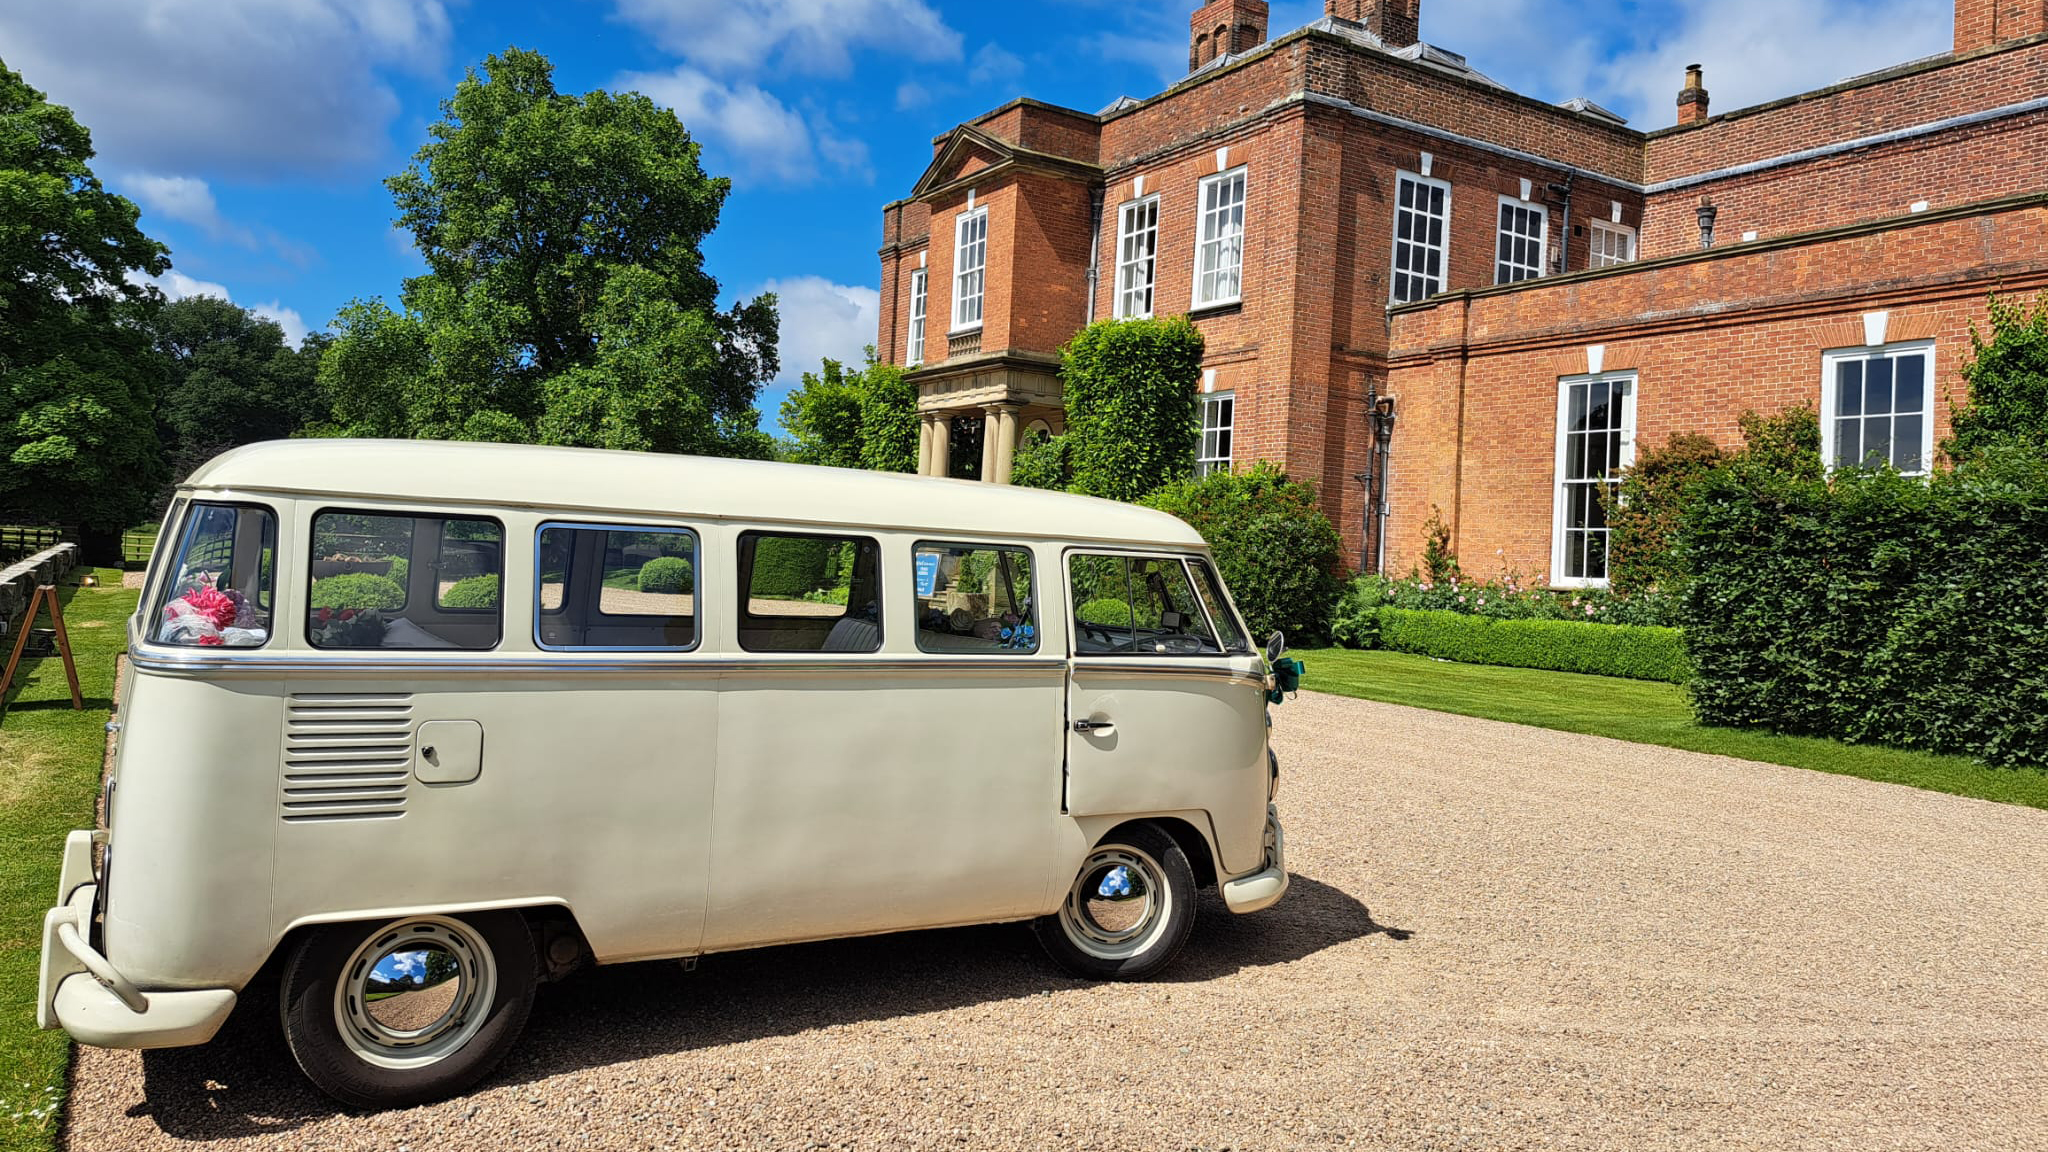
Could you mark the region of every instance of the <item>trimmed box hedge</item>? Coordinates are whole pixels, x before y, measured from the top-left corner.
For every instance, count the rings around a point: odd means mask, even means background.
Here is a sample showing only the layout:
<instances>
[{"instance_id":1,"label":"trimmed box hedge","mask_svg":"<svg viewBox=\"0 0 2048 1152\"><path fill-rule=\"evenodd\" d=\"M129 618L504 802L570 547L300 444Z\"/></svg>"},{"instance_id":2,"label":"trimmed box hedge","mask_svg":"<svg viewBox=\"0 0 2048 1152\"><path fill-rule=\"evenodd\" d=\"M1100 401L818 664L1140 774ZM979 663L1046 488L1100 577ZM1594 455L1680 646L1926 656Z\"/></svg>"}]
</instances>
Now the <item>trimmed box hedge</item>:
<instances>
[{"instance_id":1,"label":"trimmed box hedge","mask_svg":"<svg viewBox=\"0 0 2048 1152\"><path fill-rule=\"evenodd\" d=\"M1377 610L1378 647L1458 662L1540 669L1682 684L1692 672L1679 628L1547 620L1499 620L1457 612L1382 608Z\"/></svg>"}]
</instances>

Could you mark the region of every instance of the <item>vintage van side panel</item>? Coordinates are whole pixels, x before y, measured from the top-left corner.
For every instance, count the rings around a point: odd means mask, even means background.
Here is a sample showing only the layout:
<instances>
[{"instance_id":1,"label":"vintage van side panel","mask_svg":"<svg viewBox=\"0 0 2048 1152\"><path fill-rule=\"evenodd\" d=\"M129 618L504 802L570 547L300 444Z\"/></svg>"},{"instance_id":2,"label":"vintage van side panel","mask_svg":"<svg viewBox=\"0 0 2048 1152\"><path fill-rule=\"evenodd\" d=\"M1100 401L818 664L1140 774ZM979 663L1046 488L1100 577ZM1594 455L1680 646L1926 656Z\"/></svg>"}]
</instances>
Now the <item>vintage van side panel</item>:
<instances>
[{"instance_id":1,"label":"vintage van side panel","mask_svg":"<svg viewBox=\"0 0 2048 1152\"><path fill-rule=\"evenodd\" d=\"M1261 867L1269 783L1263 666L1257 656L1121 655L1074 655L1068 709L1072 722L1111 722L1110 729L1091 731L1070 730L1067 741L1066 809L1076 817L1144 811L1186 809L1210 813L1220 873L1233 874ZM1075 554L1116 553L1115 549L1079 548L1060 556L1061 614L1071 618L1072 598L1068 559Z\"/></svg>"},{"instance_id":2,"label":"vintage van side panel","mask_svg":"<svg viewBox=\"0 0 2048 1152\"><path fill-rule=\"evenodd\" d=\"M311 518L321 507L384 508L393 513L482 512L504 522L503 634L497 650L476 652L320 652L304 638L305 555L292 557L283 626L319 673L293 676L285 702L287 742L298 706L313 718L328 704L377 695L402 727L415 773L421 763L419 725L429 721L474 721L482 726L482 770L473 782L446 784L409 780L404 817L306 820L271 816L278 828L273 927L279 935L300 923L367 918L387 911L558 902L571 907L597 959L610 962L693 952L701 935L717 723L717 664L698 653L541 653L533 644L534 545L541 517L473 506L309 500L301 502L295 538L309 540Z\"/></svg>"},{"instance_id":3,"label":"vintage van side panel","mask_svg":"<svg viewBox=\"0 0 2048 1152\"><path fill-rule=\"evenodd\" d=\"M883 549L883 650L875 654L742 652L734 631L715 632L735 666L722 683L707 950L1029 916L1044 912L1054 869L1054 822L1059 818L1064 664L1047 638L1036 656L941 657L917 652L910 610L912 536L847 525L844 533L877 538ZM721 567L714 578L735 584L724 603L738 603L737 570ZM1033 555L1040 572L1040 617L1046 615L1043 552Z\"/></svg>"}]
</instances>

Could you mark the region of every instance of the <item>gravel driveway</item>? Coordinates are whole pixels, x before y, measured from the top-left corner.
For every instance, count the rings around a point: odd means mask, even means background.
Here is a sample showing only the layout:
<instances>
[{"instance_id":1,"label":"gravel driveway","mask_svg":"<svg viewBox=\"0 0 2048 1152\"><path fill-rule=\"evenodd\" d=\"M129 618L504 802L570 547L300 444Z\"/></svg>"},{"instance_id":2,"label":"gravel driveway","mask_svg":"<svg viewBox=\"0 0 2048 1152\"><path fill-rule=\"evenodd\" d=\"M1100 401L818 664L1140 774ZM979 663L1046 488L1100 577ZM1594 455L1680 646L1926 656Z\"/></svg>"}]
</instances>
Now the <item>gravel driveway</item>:
<instances>
[{"instance_id":1,"label":"gravel driveway","mask_svg":"<svg viewBox=\"0 0 2048 1152\"><path fill-rule=\"evenodd\" d=\"M708 958L694 974L664 964L597 970L545 991L520 1050L469 1098L374 1117L344 1114L303 1085L279 1048L246 1040L145 1056L81 1049L69 1129L74 1150L192 1147L325 1149L688 1148L1034 1149L1561 1148L2041 1149L2048 1134L2048 813L1794 770L1304 693L1276 713L1294 887L1277 909L1238 919L1209 899L1187 950L1165 980L1140 986L1088 985L1058 976L1018 925L925 933Z\"/></svg>"}]
</instances>

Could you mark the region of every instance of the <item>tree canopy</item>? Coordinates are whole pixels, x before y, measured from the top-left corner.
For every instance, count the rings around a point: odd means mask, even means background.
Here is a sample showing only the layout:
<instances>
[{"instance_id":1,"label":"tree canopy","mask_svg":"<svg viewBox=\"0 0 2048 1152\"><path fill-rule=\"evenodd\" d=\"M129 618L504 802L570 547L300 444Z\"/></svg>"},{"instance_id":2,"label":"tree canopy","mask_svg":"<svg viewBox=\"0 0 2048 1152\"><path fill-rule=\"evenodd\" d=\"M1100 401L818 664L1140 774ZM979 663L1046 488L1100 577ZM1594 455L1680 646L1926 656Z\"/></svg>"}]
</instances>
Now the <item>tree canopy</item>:
<instances>
[{"instance_id":1,"label":"tree canopy","mask_svg":"<svg viewBox=\"0 0 2048 1152\"><path fill-rule=\"evenodd\" d=\"M789 455L794 462L882 471L913 472L917 468L918 428L916 390L901 367L877 362L874 346L867 347L864 367L849 373L841 363L826 357L818 373L803 372L801 385L784 399L779 416L793 443Z\"/></svg>"},{"instance_id":2,"label":"tree canopy","mask_svg":"<svg viewBox=\"0 0 2048 1152\"><path fill-rule=\"evenodd\" d=\"M137 321L163 359L167 382L158 414L160 433L173 480L180 479L217 454L242 444L285 438L325 424L330 416L316 379L321 355L331 339L322 334L310 334L299 349L290 348L280 325L221 298L200 296L168 302Z\"/></svg>"},{"instance_id":3,"label":"tree canopy","mask_svg":"<svg viewBox=\"0 0 2048 1152\"><path fill-rule=\"evenodd\" d=\"M524 442L762 457L770 447L753 406L761 384L777 374L777 316L772 295L719 310L719 283L704 270L701 243L715 228L731 182L704 173L697 144L676 117L639 93L559 94L544 56L514 49L488 58L462 81L409 168L388 180L404 228L411 232L429 270L405 283L398 310L377 299L355 301L337 317L338 338L320 368L339 428L347 434Z\"/></svg>"},{"instance_id":4,"label":"tree canopy","mask_svg":"<svg viewBox=\"0 0 2048 1152\"><path fill-rule=\"evenodd\" d=\"M160 296L141 279L169 269L167 250L139 230L137 206L105 189L88 164L93 155L89 133L73 117L0 63L0 273L0 461L0 511L37 521L72 523L100 533L130 524L155 496L164 471L153 415L160 380L144 334L120 322L123 308L153 304Z\"/></svg>"}]
</instances>

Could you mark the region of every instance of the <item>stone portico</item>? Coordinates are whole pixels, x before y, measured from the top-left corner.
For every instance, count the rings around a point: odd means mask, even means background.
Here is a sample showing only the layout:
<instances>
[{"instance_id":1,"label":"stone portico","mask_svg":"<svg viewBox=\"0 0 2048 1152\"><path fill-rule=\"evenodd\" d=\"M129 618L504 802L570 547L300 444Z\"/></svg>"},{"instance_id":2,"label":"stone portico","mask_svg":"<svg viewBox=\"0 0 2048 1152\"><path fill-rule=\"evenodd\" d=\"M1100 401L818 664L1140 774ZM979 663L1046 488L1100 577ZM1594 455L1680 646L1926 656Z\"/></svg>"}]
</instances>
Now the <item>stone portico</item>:
<instances>
[{"instance_id":1,"label":"stone portico","mask_svg":"<svg viewBox=\"0 0 2048 1152\"><path fill-rule=\"evenodd\" d=\"M1016 448L1032 429L1055 435L1065 428L1057 356L1015 351L985 356L969 351L915 373L920 416L919 474L931 476L971 475L986 482L1010 484ZM980 441L979 466L970 472L954 454L956 443Z\"/></svg>"}]
</instances>

